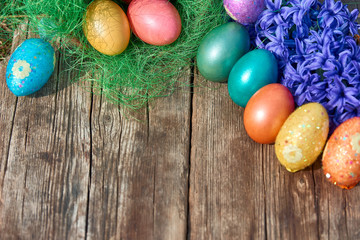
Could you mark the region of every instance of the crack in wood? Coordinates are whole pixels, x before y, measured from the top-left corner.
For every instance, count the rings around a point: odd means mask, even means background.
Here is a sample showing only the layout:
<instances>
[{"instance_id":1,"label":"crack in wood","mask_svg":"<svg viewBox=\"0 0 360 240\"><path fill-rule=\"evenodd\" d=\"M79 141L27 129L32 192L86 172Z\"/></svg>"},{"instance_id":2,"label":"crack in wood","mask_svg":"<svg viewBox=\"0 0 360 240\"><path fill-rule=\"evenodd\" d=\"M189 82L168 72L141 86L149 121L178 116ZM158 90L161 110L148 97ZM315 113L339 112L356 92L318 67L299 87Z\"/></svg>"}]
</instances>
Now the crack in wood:
<instances>
[{"instance_id":1,"label":"crack in wood","mask_svg":"<svg viewBox=\"0 0 360 240\"><path fill-rule=\"evenodd\" d=\"M346 239L349 239L348 225L347 220L347 195L345 191L341 191L343 192L344 206L344 218L346 219L344 219L346 234Z\"/></svg>"},{"instance_id":2,"label":"crack in wood","mask_svg":"<svg viewBox=\"0 0 360 240\"><path fill-rule=\"evenodd\" d=\"M262 146L262 171L263 195L264 213L264 229L265 233L264 235L266 240L268 239L267 224L267 210L266 197L267 195L265 179L265 163L267 150L267 146L263 145Z\"/></svg>"},{"instance_id":3,"label":"crack in wood","mask_svg":"<svg viewBox=\"0 0 360 240\"><path fill-rule=\"evenodd\" d=\"M189 119L190 117L189 128L189 139L188 162L187 183L187 199L186 222L187 220L186 229L186 233L185 237L189 240L190 238L191 231L190 226L191 226L190 217L190 187L191 161L191 151L192 135L193 111L194 97L193 99L194 91L194 84L195 68L194 66L195 62L193 58L191 62L190 75L190 97L189 95L190 100Z\"/></svg>"},{"instance_id":4,"label":"crack in wood","mask_svg":"<svg viewBox=\"0 0 360 240\"><path fill-rule=\"evenodd\" d=\"M22 207L21 214L21 218L23 221L24 217L24 211L25 199L25 195L24 193L22 200L22 204L21 209ZM26 183L28 168L26 168L25 173L24 179L24 183L23 187L25 190L26 193Z\"/></svg>"},{"instance_id":5,"label":"crack in wood","mask_svg":"<svg viewBox=\"0 0 360 240\"><path fill-rule=\"evenodd\" d=\"M27 148L28 130L29 132L29 116L27 113L27 118L25 130L24 144L25 152Z\"/></svg>"},{"instance_id":6,"label":"crack in wood","mask_svg":"<svg viewBox=\"0 0 360 240\"><path fill-rule=\"evenodd\" d=\"M147 129L147 141L146 139L147 144L149 144L150 132L150 118L149 114L150 110L149 103L147 100L146 107L146 122L147 126L145 127L147 127L146 131Z\"/></svg>"},{"instance_id":7,"label":"crack in wood","mask_svg":"<svg viewBox=\"0 0 360 240\"><path fill-rule=\"evenodd\" d=\"M116 198L116 202L115 221L115 226L117 226L118 226L118 222L119 206L119 201L121 190L119 190L121 185L121 181L119 177L119 168L121 157L121 141L123 138L123 122L120 105L117 107L119 119L119 125L121 126L119 134L118 147L117 158L118 160L116 166L117 187ZM115 230L115 236L118 236L118 228L116 227Z\"/></svg>"},{"instance_id":8,"label":"crack in wood","mask_svg":"<svg viewBox=\"0 0 360 240\"><path fill-rule=\"evenodd\" d=\"M88 182L87 201L86 210L85 229L85 240L86 240L88 236L89 224L89 215L90 203L91 191L92 177L91 179L92 173L92 155L93 151L92 146L93 142L92 137L93 134L92 129L92 119L93 109L94 99L93 88L93 84L92 82L91 89L91 95L90 93L91 98L90 102L89 121L89 127L90 135L89 133L90 138L89 161L89 169Z\"/></svg>"},{"instance_id":9,"label":"crack in wood","mask_svg":"<svg viewBox=\"0 0 360 240\"><path fill-rule=\"evenodd\" d=\"M327 199L327 228L328 226L327 231L327 235L329 239L330 237L330 210L329 203L330 205L329 200L329 196Z\"/></svg>"},{"instance_id":10,"label":"crack in wood","mask_svg":"<svg viewBox=\"0 0 360 240\"><path fill-rule=\"evenodd\" d=\"M52 127L51 128L54 135L53 140L53 144L51 145L55 146L56 140L56 136L57 132L56 130L57 126L56 125L57 107L58 98L59 84L59 78L61 66L60 61L62 58L62 56L58 50L56 54L57 58L57 62L56 60L57 68L57 75L56 83L55 87L56 87L55 93L54 104L54 111L53 116ZM61 40L60 38L59 43L61 46ZM50 141L49 142L50 144Z\"/></svg>"},{"instance_id":11,"label":"crack in wood","mask_svg":"<svg viewBox=\"0 0 360 240\"><path fill-rule=\"evenodd\" d=\"M1 189L3 189L5 180L6 173L9 159L11 143L13 131L14 127L15 117L18 101L18 97L16 97L16 99L13 114L11 122L10 135L9 137L8 146L7 150L5 163L4 167L4 171L3 176Z\"/></svg>"},{"instance_id":12,"label":"crack in wood","mask_svg":"<svg viewBox=\"0 0 360 240\"><path fill-rule=\"evenodd\" d=\"M318 194L316 190L316 181L314 171L314 165L311 166L311 171L313 182L314 201L314 205L316 214L317 232L317 236L319 240L320 238L320 220L319 218L320 214L319 205Z\"/></svg>"}]
</instances>

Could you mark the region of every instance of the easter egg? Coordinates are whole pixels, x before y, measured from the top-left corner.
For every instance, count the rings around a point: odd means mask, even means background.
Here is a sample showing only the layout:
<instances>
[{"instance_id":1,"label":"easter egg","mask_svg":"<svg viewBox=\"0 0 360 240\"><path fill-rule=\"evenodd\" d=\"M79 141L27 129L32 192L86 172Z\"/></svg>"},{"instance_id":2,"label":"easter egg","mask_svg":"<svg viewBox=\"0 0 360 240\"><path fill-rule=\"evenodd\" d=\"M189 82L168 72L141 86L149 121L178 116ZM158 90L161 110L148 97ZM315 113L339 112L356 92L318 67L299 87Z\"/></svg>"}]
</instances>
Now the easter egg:
<instances>
[{"instance_id":1,"label":"easter egg","mask_svg":"<svg viewBox=\"0 0 360 240\"><path fill-rule=\"evenodd\" d=\"M236 63L232 69L229 76L228 81L228 88L229 94L232 100L238 105L244 108L252 95L262 87L268 84L277 82L278 74L278 67L277 62L274 56L271 52L264 49L257 49L247 53L240 58Z\"/></svg>"},{"instance_id":2,"label":"easter egg","mask_svg":"<svg viewBox=\"0 0 360 240\"><path fill-rule=\"evenodd\" d=\"M223 3L225 9L229 16L233 19L238 22L246 25L251 24L256 22L258 17L262 12L264 10L265 6L264 0L250 0L252 1L246 0L224 0Z\"/></svg>"},{"instance_id":3,"label":"easter egg","mask_svg":"<svg viewBox=\"0 0 360 240\"><path fill-rule=\"evenodd\" d=\"M200 43L197 54L197 66L200 73L208 80L216 82L223 82L228 79L231 69L241 56L248 52L250 47L250 38L247 30L240 24L234 22L231 22L218 26L208 33Z\"/></svg>"},{"instance_id":4,"label":"easter egg","mask_svg":"<svg viewBox=\"0 0 360 240\"><path fill-rule=\"evenodd\" d=\"M119 54L123 52L127 47L129 43L130 37L130 28L128 20L126 15L122 8L114 2L109 0L94 0L88 7L86 12L85 19L83 27L84 33L87 39L92 46L98 51L102 53L110 56Z\"/></svg>"},{"instance_id":5,"label":"easter egg","mask_svg":"<svg viewBox=\"0 0 360 240\"><path fill-rule=\"evenodd\" d=\"M295 172L305 168L313 163L321 153L327 138L329 130L329 118L325 108L320 103L308 103L296 109L287 119L281 128L277 136L275 143L275 151L278 159L283 166L290 172Z\"/></svg>"},{"instance_id":6,"label":"easter egg","mask_svg":"<svg viewBox=\"0 0 360 240\"><path fill-rule=\"evenodd\" d=\"M349 189L354 187L360 180L360 117L354 117L344 122L337 127L327 142L323 155L322 161L324 174L329 181L342 188Z\"/></svg>"},{"instance_id":7,"label":"easter egg","mask_svg":"<svg viewBox=\"0 0 360 240\"><path fill-rule=\"evenodd\" d=\"M179 36L181 32L181 19L179 14L176 8L169 1L165 0L132 0L129 6L127 13L129 20L131 28L135 35L148 44L161 46L162 45L167 45L173 43Z\"/></svg>"},{"instance_id":8,"label":"easter egg","mask_svg":"<svg viewBox=\"0 0 360 240\"><path fill-rule=\"evenodd\" d=\"M42 87L43 87L53 73L56 61L55 53L53 48L49 43L42 39L31 38L26 40L19 46L16 49L11 56L8 63L6 71L6 79L7 85L11 92L17 96L25 96L33 93L37 91Z\"/></svg>"},{"instance_id":9,"label":"easter egg","mask_svg":"<svg viewBox=\"0 0 360 240\"><path fill-rule=\"evenodd\" d=\"M285 86L277 83L273 83L265 86L256 92L250 99L246 106L244 113L244 124L247 134L256 142L264 144L274 143L277 135L281 127L290 114L294 111L295 106L292 94L290 92Z\"/></svg>"}]
</instances>

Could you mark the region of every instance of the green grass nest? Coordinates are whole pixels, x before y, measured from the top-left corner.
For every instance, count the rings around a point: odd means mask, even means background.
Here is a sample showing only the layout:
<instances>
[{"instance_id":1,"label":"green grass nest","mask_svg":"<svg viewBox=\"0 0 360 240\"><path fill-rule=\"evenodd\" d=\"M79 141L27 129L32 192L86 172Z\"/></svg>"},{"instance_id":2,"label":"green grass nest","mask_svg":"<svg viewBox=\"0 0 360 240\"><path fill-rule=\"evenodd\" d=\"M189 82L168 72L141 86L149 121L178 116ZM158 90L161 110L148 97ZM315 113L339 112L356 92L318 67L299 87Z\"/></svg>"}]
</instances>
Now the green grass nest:
<instances>
[{"instance_id":1,"label":"green grass nest","mask_svg":"<svg viewBox=\"0 0 360 240\"><path fill-rule=\"evenodd\" d=\"M93 49L87 41L82 31L83 17L87 7L92 1L80 0L65 1L61 0L3 0L0 4L0 22L6 23L7 26L11 26L13 30L20 24L28 23L28 30L46 38L51 42L60 40L60 50L67 59L71 59L70 68L80 73L75 81L92 81L92 92L103 94L109 101L131 109L138 109L146 105L148 101L156 97L167 96L177 87L189 83L181 82L179 75L189 73L188 69L193 63L192 59L196 56L197 49L203 37L213 28L228 21L221 0L183 0L171 1L178 10L182 20L182 31L180 37L172 44L165 46L152 46L141 41L133 34L128 47L122 54L115 56L106 56ZM120 1L115 1L126 12L128 6ZM0 38L6 38L3 31ZM42 26L39 33L38 26Z\"/></svg>"}]
</instances>

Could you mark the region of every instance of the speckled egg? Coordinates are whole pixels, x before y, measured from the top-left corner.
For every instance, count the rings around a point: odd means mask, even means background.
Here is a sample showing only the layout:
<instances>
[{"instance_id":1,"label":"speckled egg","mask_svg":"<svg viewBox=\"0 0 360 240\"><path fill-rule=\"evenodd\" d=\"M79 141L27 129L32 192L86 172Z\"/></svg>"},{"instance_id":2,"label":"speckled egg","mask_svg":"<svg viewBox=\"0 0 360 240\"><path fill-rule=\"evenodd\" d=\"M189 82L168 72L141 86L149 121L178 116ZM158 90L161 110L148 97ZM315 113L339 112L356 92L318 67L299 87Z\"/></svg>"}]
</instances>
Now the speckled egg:
<instances>
[{"instance_id":1,"label":"speckled egg","mask_svg":"<svg viewBox=\"0 0 360 240\"><path fill-rule=\"evenodd\" d=\"M6 80L8 88L17 96L25 96L34 93L44 86L52 74L55 66L56 60L54 48L49 43L42 39L31 38L24 41L12 54L7 66L6 73Z\"/></svg>"},{"instance_id":2,"label":"speckled egg","mask_svg":"<svg viewBox=\"0 0 360 240\"><path fill-rule=\"evenodd\" d=\"M310 166L318 157L321 153L325 144L329 130L329 118L325 108L320 103L308 103L298 108L290 115L281 128L277 136L275 143L275 151L278 159L283 166L290 172L295 172Z\"/></svg>"},{"instance_id":3,"label":"speckled egg","mask_svg":"<svg viewBox=\"0 0 360 240\"><path fill-rule=\"evenodd\" d=\"M355 117L346 121L337 127L327 143L323 155L322 161L324 173L327 179L334 184L342 188L349 189L355 186L360 180L360 117Z\"/></svg>"},{"instance_id":4,"label":"speckled egg","mask_svg":"<svg viewBox=\"0 0 360 240\"><path fill-rule=\"evenodd\" d=\"M261 13L264 10L265 6L264 0L224 0L223 2L225 10L231 18L240 23L246 25L250 24L255 23L258 17Z\"/></svg>"}]
</instances>

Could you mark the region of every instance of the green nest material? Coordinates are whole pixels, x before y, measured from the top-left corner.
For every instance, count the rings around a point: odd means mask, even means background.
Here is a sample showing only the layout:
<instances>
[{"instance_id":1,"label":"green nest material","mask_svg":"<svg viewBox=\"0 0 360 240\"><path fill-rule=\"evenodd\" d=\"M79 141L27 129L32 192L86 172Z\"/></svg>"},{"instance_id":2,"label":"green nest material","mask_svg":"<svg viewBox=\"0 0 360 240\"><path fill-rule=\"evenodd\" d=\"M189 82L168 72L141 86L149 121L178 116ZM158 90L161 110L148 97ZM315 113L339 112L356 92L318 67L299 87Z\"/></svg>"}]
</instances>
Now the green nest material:
<instances>
[{"instance_id":1,"label":"green nest material","mask_svg":"<svg viewBox=\"0 0 360 240\"><path fill-rule=\"evenodd\" d=\"M60 38L61 50L67 59L76 59L71 64L71 68L81 73L76 80L89 81L93 82L93 92L102 93L110 101L132 109L137 109L142 107L152 98L169 95L176 86L188 84L180 81L179 75L186 73L195 55L200 42L204 36L212 29L228 20L224 11L221 0L178 0L172 2L178 10L182 20L182 32L179 38L173 44L165 46L153 46L143 42L132 35L128 48L121 54L116 56L106 56L93 49L87 41L82 30L83 17L87 7L91 1L81 0L66 1L62 0L2 0L0 4L0 22L6 20L8 26L14 26L24 23L28 18L29 30L53 42ZM126 13L127 5L117 1Z\"/></svg>"}]
</instances>

